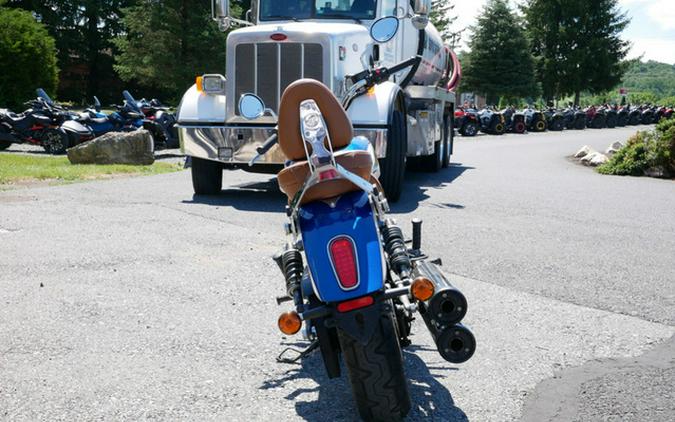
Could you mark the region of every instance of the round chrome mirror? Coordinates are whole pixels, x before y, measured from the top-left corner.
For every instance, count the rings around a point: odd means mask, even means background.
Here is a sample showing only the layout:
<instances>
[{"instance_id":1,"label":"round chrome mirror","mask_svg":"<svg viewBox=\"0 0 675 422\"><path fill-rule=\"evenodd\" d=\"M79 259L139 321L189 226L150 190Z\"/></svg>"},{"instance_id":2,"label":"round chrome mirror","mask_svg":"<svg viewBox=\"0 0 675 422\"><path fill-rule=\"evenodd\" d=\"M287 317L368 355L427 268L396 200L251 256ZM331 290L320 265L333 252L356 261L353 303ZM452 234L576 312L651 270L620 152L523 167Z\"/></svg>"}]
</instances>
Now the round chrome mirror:
<instances>
[{"instance_id":1,"label":"round chrome mirror","mask_svg":"<svg viewBox=\"0 0 675 422\"><path fill-rule=\"evenodd\" d=\"M379 19L374 22L370 29L370 34L373 39L374 40L379 43L385 43L391 40L396 34L398 30L399 26L399 21L396 17L392 16L387 16Z\"/></svg>"},{"instance_id":2,"label":"round chrome mirror","mask_svg":"<svg viewBox=\"0 0 675 422\"><path fill-rule=\"evenodd\" d=\"M240 99L239 103L239 107L240 115L249 120L252 120L261 117L265 111L265 107L264 103L261 98L256 95L252 94L244 94Z\"/></svg>"}]
</instances>

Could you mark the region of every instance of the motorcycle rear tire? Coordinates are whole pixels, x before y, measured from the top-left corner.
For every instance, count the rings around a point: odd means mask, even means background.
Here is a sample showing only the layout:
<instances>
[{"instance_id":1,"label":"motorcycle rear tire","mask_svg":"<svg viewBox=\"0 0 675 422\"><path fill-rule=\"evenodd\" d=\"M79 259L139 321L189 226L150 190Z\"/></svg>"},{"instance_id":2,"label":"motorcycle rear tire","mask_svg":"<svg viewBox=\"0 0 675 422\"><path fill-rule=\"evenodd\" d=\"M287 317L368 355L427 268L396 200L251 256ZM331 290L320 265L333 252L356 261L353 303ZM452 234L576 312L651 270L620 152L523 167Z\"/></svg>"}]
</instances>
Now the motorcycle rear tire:
<instances>
[{"instance_id":1,"label":"motorcycle rear tire","mask_svg":"<svg viewBox=\"0 0 675 422\"><path fill-rule=\"evenodd\" d=\"M194 193L197 195L215 195L221 192L222 186L223 169L220 163L214 161L193 157L191 159L191 173Z\"/></svg>"},{"instance_id":2,"label":"motorcycle rear tire","mask_svg":"<svg viewBox=\"0 0 675 422\"><path fill-rule=\"evenodd\" d=\"M53 155L61 155L66 153L66 151L70 146L70 140L68 134L62 130L54 129L46 129L43 135L43 146L45 151Z\"/></svg>"},{"instance_id":3,"label":"motorcycle rear tire","mask_svg":"<svg viewBox=\"0 0 675 422\"><path fill-rule=\"evenodd\" d=\"M353 397L362 419L368 421L400 421L410 412L411 403L406 379L403 368L402 354L393 321L389 315L382 315L371 339L365 346L351 338L348 334L338 330L338 335L352 389Z\"/></svg>"},{"instance_id":4,"label":"motorcycle rear tire","mask_svg":"<svg viewBox=\"0 0 675 422\"><path fill-rule=\"evenodd\" d=\"M392 112L391 122L389 126L387 143L386 158L380 159L380 170L381 172L379 180L384 190L388 201L395 202L400 198L403 188L403 184L407 159L407 131L404 113L398 109Z\"/></svg>"}]
</instances>

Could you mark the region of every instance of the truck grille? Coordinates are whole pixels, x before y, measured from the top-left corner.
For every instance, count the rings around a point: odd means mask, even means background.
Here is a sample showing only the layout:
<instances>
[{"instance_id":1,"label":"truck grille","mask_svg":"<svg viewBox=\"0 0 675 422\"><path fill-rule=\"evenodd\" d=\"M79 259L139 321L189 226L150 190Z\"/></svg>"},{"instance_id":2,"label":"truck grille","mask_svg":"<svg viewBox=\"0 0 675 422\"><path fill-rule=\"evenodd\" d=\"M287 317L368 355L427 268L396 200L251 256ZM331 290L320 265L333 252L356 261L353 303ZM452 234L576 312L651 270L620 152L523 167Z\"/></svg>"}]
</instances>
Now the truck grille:
<instances>
[{"instance_id":1,"label":"truck grille","mask_svg":"<svg viewBox=\"0 0 675 422\"><path fill-rule=\"evenodd\" d=\"M236 45L235 62L235 94L236 114L239 115L238 100L242 94L252 92L260 96L268 107L277 112L281 96L287 86L298 79L305 78L312 78L323 82L323 49L320 44L308 43L252 43Z\"/></svg>"}]
</instances>

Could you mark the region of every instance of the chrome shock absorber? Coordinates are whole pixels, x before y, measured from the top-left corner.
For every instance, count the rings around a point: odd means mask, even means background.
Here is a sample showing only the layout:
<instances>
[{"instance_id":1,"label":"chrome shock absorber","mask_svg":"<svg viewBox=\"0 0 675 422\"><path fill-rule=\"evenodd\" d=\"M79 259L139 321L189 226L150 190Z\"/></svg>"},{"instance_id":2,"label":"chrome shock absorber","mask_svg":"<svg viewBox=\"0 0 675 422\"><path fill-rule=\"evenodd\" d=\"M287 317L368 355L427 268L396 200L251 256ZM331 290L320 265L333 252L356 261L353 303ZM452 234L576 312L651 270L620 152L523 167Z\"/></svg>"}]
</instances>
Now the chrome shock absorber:
<instances>
[{"instance_id":1,"label":"chrome shock absorber","mask_svg":"<svg viewBox=\"0 0 675 422\"><path fill-rule=\"evenodd\" d=\"M402 280L408 279L409 277L412 264L406 248L405 242L402 231L392 220L387 220L384 229L383 227L384 249L388 255L390 267L399 275Z\"/></svg>"}]
</instances>

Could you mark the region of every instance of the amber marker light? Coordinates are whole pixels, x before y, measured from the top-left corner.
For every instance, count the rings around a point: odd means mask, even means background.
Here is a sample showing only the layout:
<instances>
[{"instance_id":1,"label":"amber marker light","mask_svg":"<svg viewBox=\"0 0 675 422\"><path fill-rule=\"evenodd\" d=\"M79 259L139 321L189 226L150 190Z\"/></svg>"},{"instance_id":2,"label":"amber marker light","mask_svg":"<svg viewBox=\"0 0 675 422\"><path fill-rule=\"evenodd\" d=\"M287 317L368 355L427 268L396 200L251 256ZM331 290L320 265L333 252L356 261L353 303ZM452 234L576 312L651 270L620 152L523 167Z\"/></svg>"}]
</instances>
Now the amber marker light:
<instances>
[{"instance_id":1,"label":"amber marker light","mask_svg":"<svg viewBox=\"0 0 675 422\"><path fill-rule=\"evenodd\" d=\"M199 92L203 92L203 76L200 76L196 77L196 87Z\"/></svg>"},{"instance_id":2,"label":"amber marker light","mask_svg":"<svg viewBox=\"0 0 675 422\"><path fill-rule=\"evenodd\" d=\"M302 322L297 312L293 311L281 314L278 320L278 327L284 334L288 335L292 335L297 333L300 329L302 325Z\"/></svg>"},{"instance_id":3,"label":"amber marker light","mask_svg":"<svg viewBox=\"0 0 675 422\"><path fill-rule=\"evenodd\" d=\"M430 299L434 294L435 290L434 284L428 279L423 277L417 277L413 282L411 286L411 290L412 296L416 299L420 301L426 301Z\"/></svg>"}]
</instances>

